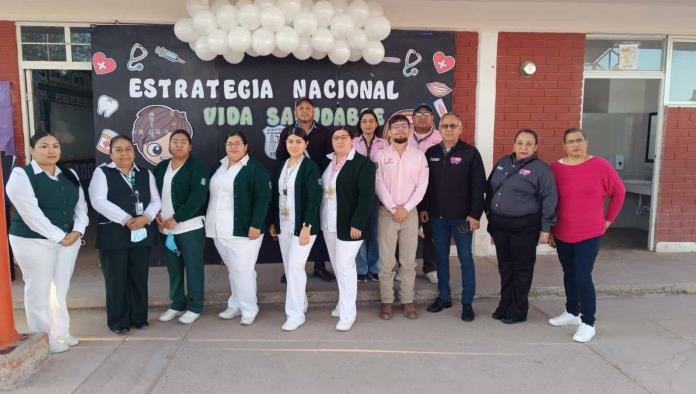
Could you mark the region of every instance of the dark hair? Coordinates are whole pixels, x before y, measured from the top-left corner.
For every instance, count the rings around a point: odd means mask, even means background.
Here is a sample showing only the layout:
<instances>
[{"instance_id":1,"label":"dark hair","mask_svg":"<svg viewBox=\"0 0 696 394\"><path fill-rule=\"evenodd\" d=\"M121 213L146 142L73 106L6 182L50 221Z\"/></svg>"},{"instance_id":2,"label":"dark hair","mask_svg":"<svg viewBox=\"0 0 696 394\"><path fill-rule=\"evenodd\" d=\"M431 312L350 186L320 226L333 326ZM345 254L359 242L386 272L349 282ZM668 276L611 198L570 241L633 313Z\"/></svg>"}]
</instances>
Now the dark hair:
<instances>
[{"instance_id":1,"label":"dark hair","mask_svg":"<svg viewBox=\"0 0 696 394\"><path fill-rule=\"evenodd\" d=\"M161 138L168 133L181 129L188 131L190 135L194 132L186 116L186 112L175 110L163 105L152 105L141 109L136 115L132 130L132 136L134 143L142 150L147 143Z\"/></svg>"},{"instance_id":2,"label":"dark hair","mask_svg":"<svg viewBox=\"0 0 696 394\"><path fill-rule=\"evenodd\" d=\"M66 178L75 186L80 187L80 182L79 180L72 171L68 170L62 166L56 163L56 166ZM60 146L60 142L54 134L46 132L40 132L35 134L30 138L29 143L30 147L33 149L38 141L44 138L49 136L54 138L58 141Z\"/></svg>"},{"instance_id":3,"label":"dark hair","mask_svg":"<svg viewBox=\"0 0 696 394\"><path fill-rule=\"evenodd\" d=\"M401 121L405 121L410 127L411 122L409 120L405 115L398 114L391 117L388 122L388 128L392 129L391 128L391 126L395 123Z\"/></svg>"},{"instance_id":4,"label":"dark hair","mask_svg":"<svg viewBox=\"0 0 696 394\"><path fill-rule=\"evenodd\" d=\"M309 139L308 135L306 132L303 128L298 127L294 127L290 129L288 133L288 137L291 136L296 136L302 138L306 143Z\"/></svg>"},{"instance_id":5,"label":"dark hair","mask_svg":"<svg viewBox=\"0 0 696 394\"><path fill-rule=\"evenodd\" d=\"M565 130L563 136L563 141L565 144L567 135L573 133L578 132L582 135L584 139L587 139L585 132L580 128L569 128Z\"/></svg>"},{"instance_id":6,"label":"dark hair","mask_svg":"<svg viewBox=\"0 0 696 394\"><path fill-rule=\"evenodd\" d=\"M351 139L355 138L355 133L347 126L339 126L332 130L331 135L333 138L333 135L337 132L342 130L347 132L349 135Z\"/></svg>"},{"instance_id":7,"label":"dark hair","mask_svg":"<svg viewBox=\"0 0 696 394\"><path fill-rule=\"evenodd\" d=\"M228 133L224 141L227 142L228 139L232 137L237 136L241 139L244 145L247 145L247 138L243 132L241 131L230 131L232 132Z\"/></svg>"},{"instance_id":8,"label":"dark hair","mask_svg":"<svg viewBox=\"0 0 696 394\"><path fill-rule=\"evenodd\" d=\"M186 130L182 129L178 129L174 131L173 131L170 136L170 142L172 138L177 135L184 135L187 139L190 145L191 143L192 145L192 139L191 134Z\"/></svg>"},{"instance_id":9,"label":"dark hair","mask_svg":"<svg viewBox=\"0 0 696 394\"><path fill-rule=\"evenodd\" d=\"M373 116L376 122L377 122L377 126L374 133L376 137L382 138L382 128L379 124L379 120L375 112L369 109L365 109L367 110L362 111L359 117L357 128L358 134L360 137L363 133L360 123L364 116L369 115Z\"/></svg>"},{"instance_id":10,"label":"dark hair","mask_svg":"<svg viewBox=\"0 0 696 394\"><path fill-rule=\"evenodd\" d=\"M112 152L112 148L115 143L116 142L120 140L125 140L129 142L132 146L134 145L133 141L130 136L124 135L116 135L118 136L114 137L110 140L109 151Z\"/></svg>"},{"instance_id":11,"label":"dark hair","mask_svg":"<svg viewBox=\"0 0 696 394\"><path fill-rule=\"evenodd\" d=\"M520 129L516 134L514 139L516 140L520 134L529 134L533 136L535 143L536 146L538 143L538 137L537 133L534 130L527 128L523 129Z\"/></svg>"},{"instance_id":12,"label":"dark hair","mask_svg":"<svg viewBox=\"0 0 696 394\"><path fill-rule=\"evenodd\" d=\"M307 97L301 97L296 100L295 103L294 107L296 108L297 107L304 102L312 106L312 107L316 107L315 106L314 102Z\"/></svg>"}]
</instances>

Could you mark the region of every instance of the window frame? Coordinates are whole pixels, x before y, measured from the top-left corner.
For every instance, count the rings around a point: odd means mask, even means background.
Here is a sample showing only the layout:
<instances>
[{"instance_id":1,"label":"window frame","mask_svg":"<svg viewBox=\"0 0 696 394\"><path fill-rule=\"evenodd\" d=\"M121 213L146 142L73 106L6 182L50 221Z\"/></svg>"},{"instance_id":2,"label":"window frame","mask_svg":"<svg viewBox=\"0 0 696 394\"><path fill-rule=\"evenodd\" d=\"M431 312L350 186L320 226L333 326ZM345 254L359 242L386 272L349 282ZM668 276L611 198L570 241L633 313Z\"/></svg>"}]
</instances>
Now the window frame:
<instances>
[{"instance_id":1,"label":"window frame","mask_svg":"<svg viewBox=\"0 0 696 394\"><path fill-rule=\"evenodd\" d=\"M20 69L53 69L76 70L92 70L92 65L91 61L72 61L72 45L71 28L89 28L92 24L84 23L55 23L33 22L16 22L16 28L17 44ZM23 49L22 44L21 31L22 27L61 27L64 29L66 61L32 61L23 59ZM87 44L77 43L74 45L85 45ZM52 45L57 45L61 43L56 43Z\"/></svg>"},{"instance_id":2,"label":"window frame","mask_svg":"<svg viewBox=\"0 0 696 394\"><path fill-rule=\"evenodd\" d=\"M674 43L696 43L696 37L692 36L669 36L667 46L666 72L664 102L664 106L675 107L685 107L696 108L696 101L674 101L670 100L672 76L672 59Z\"/></svg>"}]
</instances>

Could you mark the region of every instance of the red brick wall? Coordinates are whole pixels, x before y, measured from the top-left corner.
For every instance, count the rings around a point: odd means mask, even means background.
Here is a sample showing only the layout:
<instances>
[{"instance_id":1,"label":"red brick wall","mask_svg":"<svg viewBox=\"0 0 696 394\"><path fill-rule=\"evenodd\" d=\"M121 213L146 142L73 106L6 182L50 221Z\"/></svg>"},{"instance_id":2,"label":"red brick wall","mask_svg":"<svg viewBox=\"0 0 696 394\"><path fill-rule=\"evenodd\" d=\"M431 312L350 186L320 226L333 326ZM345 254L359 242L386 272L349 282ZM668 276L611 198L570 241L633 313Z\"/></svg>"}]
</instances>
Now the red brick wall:
<instances>
[{"instance_id":1,"label":"red brick wall","mask_svg":"<svg viewBox=\"0 0 696 394\"><path fill-rule=\"evenodd\" d=\"M679 108L667 107L665 111L665 121L660 179L660 187L656 228L656 242L696 242L696 108Z\"/></svg>"},{"instance_id":2,"label":"red brick wall","mask_svg":"<svg viewBox=\"0 0 696 394\"><path fill-rule=\"evenodd\" d=\"M473 144L474 140L475 120L475 107L477 75L478 34L474 32L457 32L455 40L456 50L456 62L454 79L453 106L452 111L457 113L462 117L463 125L462 136L465 141Z\"/></svg>"},{"instance_id":3,"label":"red brick wall","mask_svg":"<svg viewBox=\"0 0 696 394\"><path fill-rule=\"evenodd\" d=\"M19 81L18 60L15 24L10 21L0 21L0 81L10 81L12 90L12 103L14 115L13 119L14 125L15 147L16 145L18 159L20 163L24 163L24 144L21 111L21 102Z\"/></svg>"},{"instance_id":4,"label":"red brick wall","mask_svg":"<svg viewBox=\"0 0 696 394\"><path fill-rule=\"evenodd\" d=\"M500 32L498 39L496 105L494 145L494 156L496 160L503 155L511 152L515 133L522 128L533 128L540 136L539 156L548 162L559 158L563 153L561 141L563 131L570 127L579 127L581 118L581 109L585 36L580 34L532 33L508 33ZM520 65L528 59L537 65L537 73L530 78L523 78L520 73Z\"/></svg>"}]
</instances>

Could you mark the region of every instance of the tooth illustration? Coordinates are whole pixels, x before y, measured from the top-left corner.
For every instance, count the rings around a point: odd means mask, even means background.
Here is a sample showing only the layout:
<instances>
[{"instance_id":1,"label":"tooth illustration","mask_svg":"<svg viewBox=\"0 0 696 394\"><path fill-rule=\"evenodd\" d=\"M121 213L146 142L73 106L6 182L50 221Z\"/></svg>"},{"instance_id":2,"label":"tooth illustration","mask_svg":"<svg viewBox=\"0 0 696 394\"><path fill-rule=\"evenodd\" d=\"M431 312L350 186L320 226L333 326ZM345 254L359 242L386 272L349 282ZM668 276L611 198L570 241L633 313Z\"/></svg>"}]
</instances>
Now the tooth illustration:
<instances>
[{"instance_id":1,"label":"tooth illustration","mask_svg":"<svg viewBox=\"0 0 696 394\"><path fill-rule=\"evenodd\" d=\"M115 99L106 95L101 95L98 100L97 110L97 114L98 114L108 119L112 114L116 112L119 107L119 102Z\"/></svg>"},{"instance_id":2,"label":"tooth illustration","mask_svg":"<svg viewBox=\"0 0 696 394\"><path fill-rule=\"evenodd\" d=\"M438 97L443 97L447 95L452 92L452 89L443 83L437 82L431 82L426 84L427 87L429 91L433 96Z\"/></svg>"}]
</instances>

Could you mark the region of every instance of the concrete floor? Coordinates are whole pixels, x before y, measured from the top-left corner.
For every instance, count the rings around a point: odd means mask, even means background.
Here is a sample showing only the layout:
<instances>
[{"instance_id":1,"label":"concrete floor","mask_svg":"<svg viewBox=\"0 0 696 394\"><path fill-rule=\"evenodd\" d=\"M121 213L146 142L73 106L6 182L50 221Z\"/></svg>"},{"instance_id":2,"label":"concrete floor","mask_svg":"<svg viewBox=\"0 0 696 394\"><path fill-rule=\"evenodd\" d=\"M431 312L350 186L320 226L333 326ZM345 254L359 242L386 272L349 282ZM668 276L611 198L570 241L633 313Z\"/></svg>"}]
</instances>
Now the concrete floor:
<instances>
[{"instance_id":1,"label":"concrete floor","mask_svg":"<svg viewBox=\"0 0 696 394\"><path fill-rule=\"evenodd\" d=\"M696 295L599 299L598 307L597 338L587 346L571 342L573 330L550 327L545 320L562 310L562 300L533 300L528 323L507 326L490 318L496 302L480 301L475 303L476 320L470 324L458 320L458 307L436 314L424 313L418 320L410 321L398 314L390 321L380 321L373 306L361 307L353 330L343 334L334 330L335 319L329 318L329 308L310 308L307 323L296 332L286 333L279 330L285 316L280 306L265 307L252 327L239 326L238 320L222 321L216 317L217 308L208 308L195 324L188 326L177 322L161 323L153 319L159 311L152 310L152 327L125 337L112 335L105 327L103 309L72 310L72 333L81 338L82 344L65 353L51 356L43 369L16 392L21 393L204 393L227 392L252 393L435 393L473 392L481 393L693 393L696 383ZM17 311L18 329L25 330L23 312Z\"/></svg>"}]
</instances>

